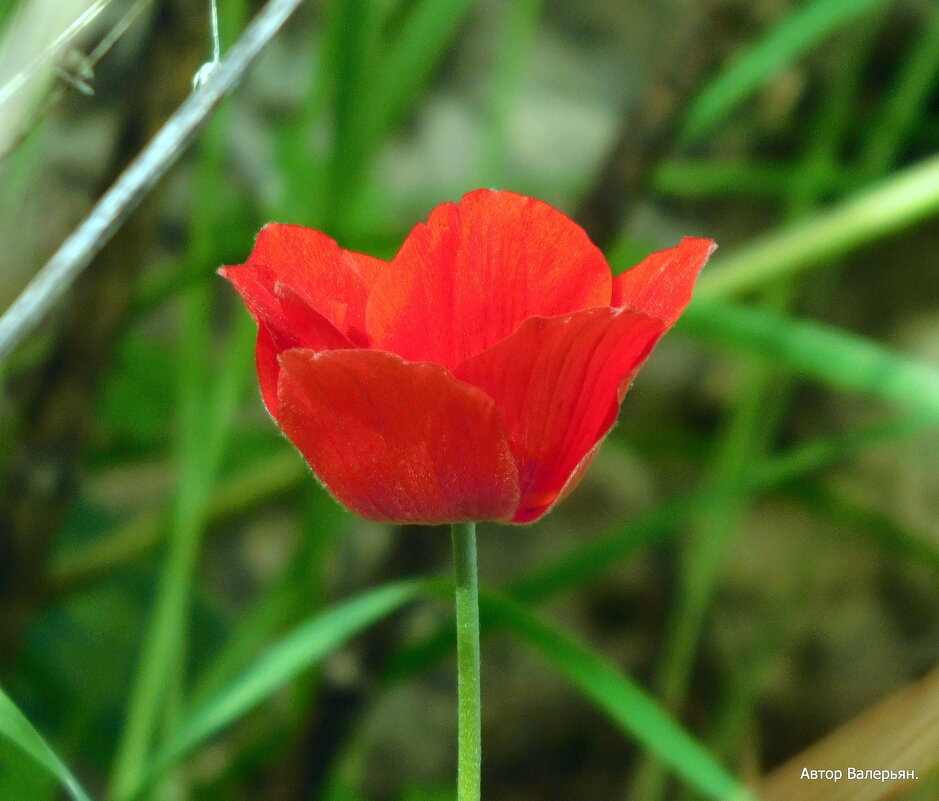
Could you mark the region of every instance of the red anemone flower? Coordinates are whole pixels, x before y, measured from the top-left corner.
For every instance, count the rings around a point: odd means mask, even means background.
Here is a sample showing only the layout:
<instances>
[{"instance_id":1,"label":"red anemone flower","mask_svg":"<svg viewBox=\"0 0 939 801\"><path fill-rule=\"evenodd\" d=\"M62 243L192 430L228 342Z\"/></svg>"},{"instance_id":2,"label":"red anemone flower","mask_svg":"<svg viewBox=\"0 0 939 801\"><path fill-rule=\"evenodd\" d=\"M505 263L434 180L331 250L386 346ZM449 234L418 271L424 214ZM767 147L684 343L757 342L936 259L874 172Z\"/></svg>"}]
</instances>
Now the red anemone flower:
<instances>
[{"instance_id":1,"label":"red anemone flower","mask_svg":"<svg viewBox=\"0 0 939 801\"><path fill-rule=\"evenodd\" d=\"M257 366L262 394L268 410L328 490L349 509L370 520L429 524L489 520L527 524L539 518L576 486L614 422L630 382L658 340L687 306L697 274L716 245L708 239L684 239L678 247L655 253L616 279L603 256L579 226L546 203L507 191L477 190L433 210L426 224L417 224L391 262L345 250L321 232L295 225L270 224L261 231L247 263L220 271L237 288L258 325Z\"/></svg>"}]
</instances>

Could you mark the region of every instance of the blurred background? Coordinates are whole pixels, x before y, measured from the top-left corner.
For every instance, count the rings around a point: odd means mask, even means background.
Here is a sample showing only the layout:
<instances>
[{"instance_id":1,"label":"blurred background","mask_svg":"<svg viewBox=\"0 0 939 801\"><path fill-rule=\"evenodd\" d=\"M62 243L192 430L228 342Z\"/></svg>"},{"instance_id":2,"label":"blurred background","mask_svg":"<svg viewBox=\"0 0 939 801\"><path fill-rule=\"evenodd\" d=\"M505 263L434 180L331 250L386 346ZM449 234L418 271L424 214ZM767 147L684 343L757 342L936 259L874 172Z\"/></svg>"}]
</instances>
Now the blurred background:
<instances>
[{"instance_id":1,"label":"blurred background","mask_svg":"<svg viewBox=\"0 0 939 801\"><path fill-rule=\"evenodd\" d=\"M305 3L184 155L83 274L71 293L0 368L0 685L94 797L122 801L200 706L257 664L268 648L326 609L395 578L449 574L449 537L444 529L383 527L351 517L326 496L262 408L253 365L254 326L216 267L243 262L261 225L273 220L319 227L348 248L388 258L434 206L482 185L536 195L576 218L620 271L686 235L719 241L687 318L662 342L625 401L620 421L581 487L549 517L531 527L480 527L481 584L514 600L646 690L733 774L751 783L937 665L939 648L939 9L932 0L582 0L326 0ZM5 309L191 89L194 75L213 53L207 0L0 0L0 307ZM145 793L156 799L441 801L454 798L455 684L447 603L424 598L361 632L323 645L323 658L233 720ZM701 798L551 662L511 631L495 630L483 640L484 792L489 801ZM35 801L59 797L58 783L12 739L0 739L0 799ZM939 799L935 757L921 757L916 787L856 783L857 798ZM262 3L217 0L223 58ZM909 716L900 713L867 739L887 741ZM936 691L914 706L939 716ZM799 798L830 798L816 782Z\"/></svg>"}]
</instances>

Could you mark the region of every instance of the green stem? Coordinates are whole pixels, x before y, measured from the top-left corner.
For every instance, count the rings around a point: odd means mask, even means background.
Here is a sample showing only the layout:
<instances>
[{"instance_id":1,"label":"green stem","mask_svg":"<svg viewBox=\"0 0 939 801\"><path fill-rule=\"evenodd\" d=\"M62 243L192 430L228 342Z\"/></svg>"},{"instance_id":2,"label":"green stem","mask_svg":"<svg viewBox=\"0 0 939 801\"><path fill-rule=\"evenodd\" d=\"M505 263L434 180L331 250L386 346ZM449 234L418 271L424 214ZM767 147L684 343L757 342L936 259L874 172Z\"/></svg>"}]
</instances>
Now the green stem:
<instances>
[{"instance_id":1,"label":"green stem","mask_svg":"<svg viewBox=\"0 0 939 801\"><path fill-rule=\"evenodd\" d=\"M458 681L458 801L479 801L481 781L481 720L479 618L475 522L452 524L452 535L454 562Z\"/></svg>"}]
</instances>

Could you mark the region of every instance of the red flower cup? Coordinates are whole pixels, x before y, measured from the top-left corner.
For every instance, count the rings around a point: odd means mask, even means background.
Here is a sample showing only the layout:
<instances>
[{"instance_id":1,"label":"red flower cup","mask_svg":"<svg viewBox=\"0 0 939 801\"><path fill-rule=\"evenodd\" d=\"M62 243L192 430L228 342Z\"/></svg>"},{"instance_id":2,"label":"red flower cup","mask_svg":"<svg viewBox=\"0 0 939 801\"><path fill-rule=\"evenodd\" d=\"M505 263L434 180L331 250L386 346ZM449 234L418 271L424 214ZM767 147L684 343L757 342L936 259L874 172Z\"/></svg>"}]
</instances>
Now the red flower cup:
<instances>
[{"instance_id":1,"label":"red flower cup","mask_svg":"<svg viewBox=\"0 0 939 801\"><path fill-rule=\"evenodd\" d=\"M688 305L696 277L716 245L708 239L684 239L678 247L655 253L616 279L603 256L577 224L544 202L505 191L477 190L433 210L427 223L415 226L391 262L341 249L334 240L317 231L294 225L269 224L262 230L246 263L220 270L237 289L258 324L257 365L262 395L269 411L327 489L344 506L369 520L430 524L488 520L526 524L540 518L576 486L614 422L630 382L658 340Z\"/></svg>"}]
</instances>

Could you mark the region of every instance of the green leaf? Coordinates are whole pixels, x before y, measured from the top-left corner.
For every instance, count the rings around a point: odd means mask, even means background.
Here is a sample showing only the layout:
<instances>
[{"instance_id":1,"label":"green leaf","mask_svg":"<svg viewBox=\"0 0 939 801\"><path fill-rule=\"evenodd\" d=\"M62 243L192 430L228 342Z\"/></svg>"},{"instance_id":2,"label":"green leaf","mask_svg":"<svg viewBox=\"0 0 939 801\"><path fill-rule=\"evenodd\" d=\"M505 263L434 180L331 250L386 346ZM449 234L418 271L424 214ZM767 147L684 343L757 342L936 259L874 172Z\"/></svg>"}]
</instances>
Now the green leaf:
<instances>
[{"instance_id":1,"label":"green leaf","mask_svg":"<svg viewBox=\"0 0 939 801\"><path fill-rule=\"evenodd\" d=\"M816 378L833 387L869 395L922 415L939 419L939 370L913 358L898 354L872 341L822 324L737 305L699 298L694 301L681 319L679 327L707 343L772 361L793 370Z\"/></svg>"},{"instance_id":2,"label":"green leaf","mask_svg":"<svg viewBox=\"0 0 939 801\"><path fill-rule=\"evenodd\" d=\"M752 798L745 788L720 765L703 746L686 732L644 691L598 654L538 619L523 606L504 597L486 593L480 598L481 610L489 617L509 627L552 664L569 683L578 689L624 731L634 736L685 779L688 784L711 798L744 800Z\"/></svg>"},{"instance_id":3,"label":"green leaf","mask_svg":"<svg viewBox=\"0 0 939 801\"><path fill-rule=\"evenodd\" d=\"M76 801L90 801L90 797L65 765L46 743L41 736L4 691L0 688L0 734L9 739L57 779Z\"/></svg>"},{"instance_id":4,"label":"green leaf","mask_svg":"<svg viewBox=\"0 0 939 801\"><path fill-rule=\"evenodd\" d=\"M314 665L357 633L387 616L408 602L430 591L431 583L423 580L387 584L343 602L316 616L281 639L253 664L198 708L181 723L153 762L142 783L122 798L133 798L177 763L187 754L261 703L294 678Z\"/></svg>"},{"instance_id":5,"label":"green leaf","mask_svg":"<svg viewBox=\"0 0 939 801\"><path fill-rule=\"evenodd\" d=\"M831 34L866 13L886 4L890 0L816 0L804 4L732 60L715 79L702 90L689 110L684 124L683 135L686 140L694 140L710 132L736 106L783 69Z\"/></svg>"}]
</instances>

